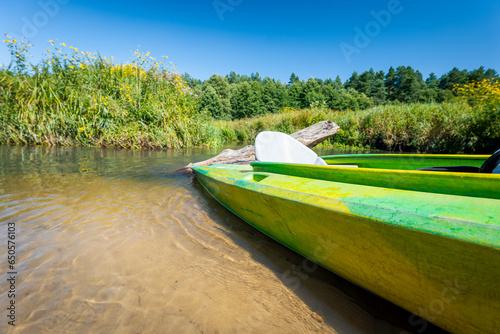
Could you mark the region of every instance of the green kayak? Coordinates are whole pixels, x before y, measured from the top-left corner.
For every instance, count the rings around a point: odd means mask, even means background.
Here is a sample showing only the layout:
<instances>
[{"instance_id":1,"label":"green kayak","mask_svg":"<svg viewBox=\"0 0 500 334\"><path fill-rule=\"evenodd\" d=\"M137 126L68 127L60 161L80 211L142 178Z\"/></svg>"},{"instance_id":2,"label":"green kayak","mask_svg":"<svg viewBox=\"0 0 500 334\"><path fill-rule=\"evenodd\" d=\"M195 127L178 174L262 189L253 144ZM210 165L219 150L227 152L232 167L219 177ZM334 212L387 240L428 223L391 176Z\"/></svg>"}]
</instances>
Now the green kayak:
<instances>
[{"instance_id":1,"label":"green kayak","mask_svg":"<svg viewBox=\"0 0 500 334\"><path fill-rule=\"evenodd\" d=\"M447 155L382 155L371 154L321 157L328 165L311 165L287 163L254 162L249 165L214 165L207 167L192 167L197 178L210 194L232 212L259 230L300 254L362 287L453 333L500 333L500 174L478 172L488 156ZM419 329L417 318L410 317L409 321Z\"/></svg>"}]
</instances>

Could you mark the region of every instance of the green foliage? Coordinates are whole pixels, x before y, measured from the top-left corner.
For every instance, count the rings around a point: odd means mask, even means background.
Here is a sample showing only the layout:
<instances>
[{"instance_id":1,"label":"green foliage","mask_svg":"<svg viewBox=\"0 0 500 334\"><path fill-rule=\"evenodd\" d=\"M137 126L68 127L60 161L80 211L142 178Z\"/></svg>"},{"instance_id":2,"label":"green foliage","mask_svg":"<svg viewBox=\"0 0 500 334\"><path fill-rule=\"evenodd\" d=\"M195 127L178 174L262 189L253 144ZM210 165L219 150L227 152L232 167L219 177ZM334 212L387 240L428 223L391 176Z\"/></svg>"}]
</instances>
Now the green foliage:
<instances>
[{"instance_id":1,"label":"green foliage","mask_svg":"<svg viewBox=\"0 0 500 334\"><path fill-rule=\"evenodd\" d=\"M214 88L222 107L222 111L224 114L231 115L231 105L230 101L231 97L231 89L227 79L221 76L215 74L211 76L209 80L203 83L202 88L205 91L209 85Z\"/></svg>"},{"instance_id":2,"label":"green foliage","mask_svg":"<svg viewBox=\"0 0 500 334\"><path fill-rule=\"evenodd\" d=\"M389 106L373 109L365 112L360 123L359 129L362 134L363 143L375 149L434 153L443 152L453 152L468 151L474 148L473 143L468 137L464 122L467 120L468 113L462 104L413 104L411 105Z\"/></svg>"},{"instance_id":3,"label":"green foliage","mask_svg":"<svg viewBox=\"0 0 500 334\"><path fill-rule=\"evenodd\" d=\"M201 112L207 112L215 119L229 119L229 117L223 117L227 113L223 113L223 108L218 96L215 90L211 85L207 85L205 89L204 93L200 99L200 104L199 104Z\"/></svg>"},{"instance_id":4,"label":"green foliage","mask_svg":"<svg viewBox=\"0 0 500 334\"><path fill-rule=\"evenodd\" d=\"M307 81L301 80L296 74L292 73L287 84L283 84L267 77L261 78L259 73L253 73L249 76L237 74L233 71L224 78L215 75L203 83L203 89L213 84L224 111L221 118L220 113L213 114L215 119L236 119L259 116L268 113L274 113L286 106L297 109L308 108L313 102L325 103L328 108L343 111L365 109L375 105L419 103L451 102L455 97L452 89L457 82L470 82L476 78L497 78L498 76L494 70L481 67L470 72L460 71L456 68L439 78L433 73L424 81L421 73L409 66L400 66L395 69L391 67L386 75L383 70L377 72L372 68L360 74L356 72L343 84L338 75L334 81L330 78L324 80L310 77ZM212 92L207 91L202 92L202 101L204 94L208 95L207 100L213 101ZM207 109L205 102L200 105L203 109ZM191 87L197 87L195 82Z\"/></svg>"},{"instance_id":5,"label":"green foliage","mask_svg":"<svg viewBox=\"0 0 500 334\"><path fill-rule=\"evenodd\" d=\"M500 141L500 116L498 75L494 70L481 68L471 71L453 69L440 78L431 73L425 83L420 72L409 67L390 68L387 74L371 69L360 74L356 72L343 85L340 78L324 80L310 77L306 82L293 73L287 84L253 73L249 76L232 72L226 76L213 75L206 81L196 80L186 73L181 76L152 57L149 53L137 50L129 63L120 65L95 53L87 53L62 43L49 42L52 46L39 64L30 65L29 42L14 40L7 36L6 44L11 56L10 64L0 68L0 144L9 144L109 146L140 148L204 146L219 146L232 141L252 141L257 133L267 129L290 133L322 120L331 119L341 125L341 131L322 145L370 147L378 149L431 152L490 152Z\"/></svg>"},{"instance_id":6,"label":"green foliage","mask_svg":"<svg viewBox=\"0 0 500 334\"><path fill-rule=\"evenodd\" d=\"M498 149L500 141L500 80L485 78L480 81L474 81L468 84L460 85L453 87L460 101L469 105L470 113L468 121L470 134L476 138L478 147L486 152Z\"/></svg>"},{"instance_id":7,"label":"green foliage","mask_svg":"<svg viewBox=\"0 0 500 334\"><path fill-rule=\"evenodd\" d=\"M6 43L9 49L15 52L22 48L23 58L15 55L10 66L0 71L0 144L58 145L108 146L141 148L198 146L203 144L203 136L198 130L205 119L198 112L198 100L178 74L162 67L162 62L155 59L147 52L136 51L132 60L127 64L119 65L105 57L81 51L65 44L49 41L52 47L38 65L32 65L27 62L29 45L7 37Z\"/></svg>"},{"instance_id":8,"label":"green foliage","mask_svg":"<svg viewBox=\"0 0 500 334\"><path fill-rule=\"evenodd\" d=\"M314 103L310 108L298 110L291 108L285 108L278 114L269 114L255 118L218 123L228 127L232 128L239 140L252 142L257 134L261 131L267 130L284 132L289 134L323 120L332 120L340 126L339 132L320 145L323 146L333 146L368 147L373 149L397 151L437 153L491 153L496 149L494 144L500 142L500 135L497 130L491 138L493 129L500 129L500 118L497 113L483 112L479 109L470 107L463 102L458 101L453 103L409 104L395 103L357 111L335 111ZM486 127L481 131L476 131L482 127ZM489 115L486 119L483 115Z\"/></svg>"},{"instance_id":9,"label":"green foliage","mask_svg":"<svg viewBox=\"0 0 500 334\"><path fill-rule=\"evenodd\" d=\"M234 109L234 117L237 118L251 117L254 111L251 107L252 103L255 103L255 99L256 95L252 90L252 86L247 82L242 82L237 84L233 85L231 95L231 104Z\"/></svg>"},{"instance_id":10,"label":"green foliage","mask_svg":"<svg viewBox=\"0 0 500 334\"><path fill-rule=\"evenodd\" d=\"M440 88L447 90L452 90L455 85L466 84L468 81L468 75L466 70L464 70L460 71L458 68L454 67L451 71L441 77L440 84L439 83Z\"/></svg>"}]
</instances>

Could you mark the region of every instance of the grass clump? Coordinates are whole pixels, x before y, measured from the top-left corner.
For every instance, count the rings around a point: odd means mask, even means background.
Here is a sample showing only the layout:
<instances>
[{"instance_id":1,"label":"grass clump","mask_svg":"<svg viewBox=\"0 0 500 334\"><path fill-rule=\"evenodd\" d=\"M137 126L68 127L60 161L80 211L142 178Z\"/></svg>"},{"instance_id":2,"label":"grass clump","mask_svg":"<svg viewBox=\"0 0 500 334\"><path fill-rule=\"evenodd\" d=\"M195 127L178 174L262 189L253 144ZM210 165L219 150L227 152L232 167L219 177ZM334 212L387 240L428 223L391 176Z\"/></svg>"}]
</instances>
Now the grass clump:
<instances>
[{"instance_id":1,"label":"grass clump","mask_svg":"<svg viewBox=\"0 0 500 334\"><path fill-rule=\"evenodd\" d=\"M13 39L7 36L6 43L12 58L10 65L0 70L0 143L5 144L102 146L136 148L183 147L221 144L209 139L211 132L219 130L205 124L209 118L198 111L198 100L194 91L185 84L179 75L147 52L136 50L130 62L121 64L95 53L80 51L75 47L49 40L51 47L37 66L28 63L30 45L26 42Z\"/></svg>"}]
</instances>

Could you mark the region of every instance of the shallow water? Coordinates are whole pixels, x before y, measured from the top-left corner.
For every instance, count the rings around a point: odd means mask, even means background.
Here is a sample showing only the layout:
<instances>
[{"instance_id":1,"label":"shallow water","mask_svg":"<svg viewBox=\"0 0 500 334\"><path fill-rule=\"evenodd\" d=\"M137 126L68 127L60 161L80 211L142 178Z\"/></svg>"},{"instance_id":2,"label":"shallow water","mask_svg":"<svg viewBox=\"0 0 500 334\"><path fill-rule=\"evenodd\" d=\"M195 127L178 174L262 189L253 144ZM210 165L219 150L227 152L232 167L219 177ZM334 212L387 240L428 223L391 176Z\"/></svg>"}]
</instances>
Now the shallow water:
<instances>
[{"instance_id":1,"label":"shallow water","mask_svg":"<svg viewBox=\"0 0 500 334\"><path fill-rule=\"evenodd\" d=\"M0 287L0 332L29 333L328 333L402 333L398 325L408 323L408 314L311 263L257 231L233 215L211 198L197 181L173 172L190 162L204 160L221 150L194 150L142 151L82 148L13 147L0 146L0 268L4 278ZM12 271L7 260L8 223L15 223L15 251L16 261ZM15 298L9 293L8 272L15 272ZM15 300L15 327L9 325L9 302Z\"/></svg>"}]
</instances>

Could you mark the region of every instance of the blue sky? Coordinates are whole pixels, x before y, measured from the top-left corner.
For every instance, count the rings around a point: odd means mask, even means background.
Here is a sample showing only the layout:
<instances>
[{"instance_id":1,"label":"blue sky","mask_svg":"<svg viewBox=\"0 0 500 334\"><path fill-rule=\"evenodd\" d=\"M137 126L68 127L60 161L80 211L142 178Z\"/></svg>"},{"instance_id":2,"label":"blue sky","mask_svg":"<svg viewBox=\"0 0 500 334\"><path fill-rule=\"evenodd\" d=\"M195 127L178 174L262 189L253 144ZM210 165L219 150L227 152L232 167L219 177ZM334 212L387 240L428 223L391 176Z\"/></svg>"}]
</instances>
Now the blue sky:
<instances>
[{"instance_id":1,"label":"blue sky","mask_svg":"<svg viewBox=\"0 0 500 334\"><path fill-rule=\"evenodd\" d=\"M50 45L47 39L56 39L86 51L99 51L102 56L112 56L120 62L126 62L131 57L131 50L139 46L158 58L164 54L176 64L179 72L187 72L196 78L207 79L214 73L224 75L233 70L241 74L257 73L287 82L292 71L302 79L313 77L325 79L339 75L344 82L354 71L363 72L371 67L386 72L390 66L410 66L421 71L425 79L431 71L440 76L455 67L471 70L483 66L500 71L500 1L402 0L273 1L249 0L120 1L44 0L3 0L0 6L0 32L16 36L26 35L34 45L32 61L36 62ZM7 64L10 58L3 44L0 48L0 64Z\"/></svg>"}]
</instances>

